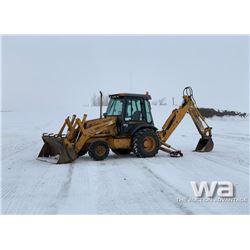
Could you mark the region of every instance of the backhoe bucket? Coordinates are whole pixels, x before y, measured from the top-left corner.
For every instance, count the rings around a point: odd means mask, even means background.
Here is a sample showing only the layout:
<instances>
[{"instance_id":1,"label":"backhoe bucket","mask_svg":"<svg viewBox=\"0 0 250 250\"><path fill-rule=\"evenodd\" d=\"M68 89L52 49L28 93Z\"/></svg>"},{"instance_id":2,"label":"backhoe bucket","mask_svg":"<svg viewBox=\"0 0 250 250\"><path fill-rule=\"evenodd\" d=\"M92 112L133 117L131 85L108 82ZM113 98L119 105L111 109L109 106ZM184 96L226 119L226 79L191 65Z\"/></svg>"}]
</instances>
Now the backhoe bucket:
<instances>
[{"instance_id":1,"label":"backhoe bucket","mask_svg":"<svg viewBox=\"0 0 250 250\"><path fill-rule=\"evenodd\" d=\"M78 156L73 147L65 145L64 142L65 137L58 137L54 135L52 135L44 134L42 137L44 144L39 154L37 159L40 160L45 161L49 161L57 164L70 163L74 161Z\"/></svg>"},{"instance_id":2,"label":"backhoe bucket","mask_svg":"<svg viewBox=\"0 0 250 250\"><path fill-rule=\"evenodd\" d=\"M200 152L208 152L212 151L212 150L214 146L214 145L213 141L211 137L207 137L205 138L201 138L198 143L196 147L195 151Z\"/></svg>"}]
</instances>

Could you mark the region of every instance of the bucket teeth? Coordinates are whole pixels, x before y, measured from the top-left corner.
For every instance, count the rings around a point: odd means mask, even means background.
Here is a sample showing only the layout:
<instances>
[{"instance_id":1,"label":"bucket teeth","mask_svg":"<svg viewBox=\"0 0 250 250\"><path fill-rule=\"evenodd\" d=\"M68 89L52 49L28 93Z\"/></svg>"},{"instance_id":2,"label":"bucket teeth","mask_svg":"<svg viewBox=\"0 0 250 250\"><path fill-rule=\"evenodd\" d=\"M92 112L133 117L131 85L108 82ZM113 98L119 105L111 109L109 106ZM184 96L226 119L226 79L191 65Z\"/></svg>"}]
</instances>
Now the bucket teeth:
<instances>
[{"instance_id":1,"label":"bucket teeth","mask_svg":"<svg viewBox=\"0 0 250 250\"><path fill-rule=\"evenodd\" d=\"M70 163L76 159L77 158L77 154L74 149L73 147L64 144L64 137L57 137L52 135L54 134L43 134L42 138L44 142L44 144L38 156L38 159L50 158L51 157L55 159L57 159L57 164Z\"/></svg>"},{"instance_id":2,"label":"bucket teeth","mask_svg":"<svg viewBox=\"0 0 250 250\"><path fill-rule=\"evenodd\" d=\"M197 152L209 152L213 150L214 145L213 141L211 137L203 137L205 138L201 138L198 143L195 150Z\"/></svg>"}]
</instances>

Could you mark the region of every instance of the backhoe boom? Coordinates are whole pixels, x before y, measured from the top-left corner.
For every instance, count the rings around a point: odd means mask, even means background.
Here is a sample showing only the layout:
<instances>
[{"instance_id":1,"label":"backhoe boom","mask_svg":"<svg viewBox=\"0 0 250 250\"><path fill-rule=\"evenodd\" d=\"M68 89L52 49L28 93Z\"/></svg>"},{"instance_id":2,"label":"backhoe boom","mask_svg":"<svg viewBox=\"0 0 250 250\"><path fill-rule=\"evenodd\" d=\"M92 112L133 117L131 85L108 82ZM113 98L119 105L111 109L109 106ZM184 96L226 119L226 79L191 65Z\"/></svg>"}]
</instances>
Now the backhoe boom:
<instances>
[{"instance_id":1,"label":"backhoe boom","mask_svg":"<svg viewBox=\"0 0 250 250\"><path fill-rule=\"evenodd\" d=\"M162 130L158 131L158 135L160 139L162 146L160 149L166 152L170 153L171 156L182 156L181 151L175 149L170 146L166 142L180 123L186 114L189 113L195 125L201 136L201 138L198 143L195 151L202 152L210 152L213 148L212 134L211 133L212 128L208 126L204 118L201 114L199 110L193 97L193 92L191 87L186 87L183 92L183 103L178 109L174 109L171 114L163 125Z\"/></svg>"}]
</instances>

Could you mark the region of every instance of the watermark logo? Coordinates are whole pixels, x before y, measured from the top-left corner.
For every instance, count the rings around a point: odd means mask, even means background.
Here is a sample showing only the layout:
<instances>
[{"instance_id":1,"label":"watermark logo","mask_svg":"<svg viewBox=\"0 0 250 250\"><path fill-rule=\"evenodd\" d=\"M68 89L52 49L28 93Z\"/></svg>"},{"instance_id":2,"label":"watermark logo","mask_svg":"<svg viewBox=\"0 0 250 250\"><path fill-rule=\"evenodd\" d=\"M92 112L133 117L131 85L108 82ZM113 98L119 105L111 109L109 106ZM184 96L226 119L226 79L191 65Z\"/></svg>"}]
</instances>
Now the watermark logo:
<instances>
[{"instance_id":1,"label":"watermark logo","mask_svg":"<svg viewBox=\"0 0 250 250\"><path fill-rule=\"evenodd\" d=\"M177 202L182 203L199 202L197 203L206 202L221 203L225 202L229 203L246 203L248 202L248 198L244 197L235 197L235 185L230 181L210 181L212 182L204 181L199 182L193 181L191 181L190 184L194 195L193 197L189 197L185 195L182 196L177 198Z\"/></svg>"},{"instance_id":2,"label":"watermark logo","mask_svg":"<svg viewBox=\"0 0 250 250\"><path fill-rule=\"evenodd\" d=\"M201 181L200 183L194 182L196 181L191 181L190 183L192 187L195 197L196 197L200 198L205 196L209 198L215 197L216 193L218 197L223 198L227 198L234 197L234 188L235 190L233 183L229 181L213 181L210 183L209 183L206 181Z\"/></svg>"}]
</instances>

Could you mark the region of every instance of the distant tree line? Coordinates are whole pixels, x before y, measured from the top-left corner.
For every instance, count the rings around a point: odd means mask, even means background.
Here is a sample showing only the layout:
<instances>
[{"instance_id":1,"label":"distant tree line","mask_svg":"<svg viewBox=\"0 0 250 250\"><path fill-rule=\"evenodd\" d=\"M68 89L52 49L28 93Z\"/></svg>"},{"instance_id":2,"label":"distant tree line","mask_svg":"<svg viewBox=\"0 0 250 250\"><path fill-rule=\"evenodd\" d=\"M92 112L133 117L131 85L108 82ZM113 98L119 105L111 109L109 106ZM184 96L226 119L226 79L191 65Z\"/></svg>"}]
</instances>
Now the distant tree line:
<instances>
[{"instance_id":1,"label":"distant tree line","mask_svg":"<svg viewBox=\"0 0 250 250\"><path fill-rule=\"evenodd\" d=\"M245 118L249 115L246 113L239 112L235 111L221 110L216 110L212 108L199 108L199 110L204 117L209 118L213 117L214 116L222 117L225 116L238 116L244 118ZM100 95L98 94L93 94L92 98L91 99L91 106L100 106ZM152 101L152 105L158 105L162 106L163 105L167 105L166 98L167 97L162 97L164 98L157 99ZM109 94L103 94L102 102L103 106L107 106L109 101ZM173 100L173 106L174 104L174 98Z\"/></svg>"},{"instance_id":2,"label":"distant tree line","mask_svg":"<svg viewBox=\"0 0 250 250\"><path fill-rule=\"evenodd\" d=\"M91 102L91 106L100 106L100 94L94 94L92 97ZM107 106L109 101L109 94L103 94L102 100L102 104L103 106Z\"/></svg>"},{"instance_id":3,"label":"distant tree line","mask_svg":"<svg viewBox=\"0 0 250 250\"><path fill-rule=\"evenodd\" d=\"M246 118L248 116L247 113L238 112L236 111L220 110L216 110L212 108L199 108L199 110L204 117L209 118L215 116L221 117L226 116L238 116L244 118Z\"/></svg>"},{"instance_id":4,"label":"distant tree line","mask_svg":"<svg viewBox=\"0 0 250 250\"><path fill-rule=\"evenodd\" d=\"M155 100L152 101L152 105L158 105L162 106L163 105L167 105L166 98L167 97L165 97Z\"/></svg>"},{"instance_id":5,"label":"distant tree line","mask_svg":"<svg viewBox=\"0 0 250 250\"><path fill-rule=\"evenodd\" d=\"M161 105L159 106L166 105L170 105L168 104L175 106L180 106L176 104L175 101L175 97L173 96L171 101L167 102L167 98L165 97L164 97L157 99L153 99L152 101L152 105L156 105L154 106Z\"/></svg>"}]
</instances>

